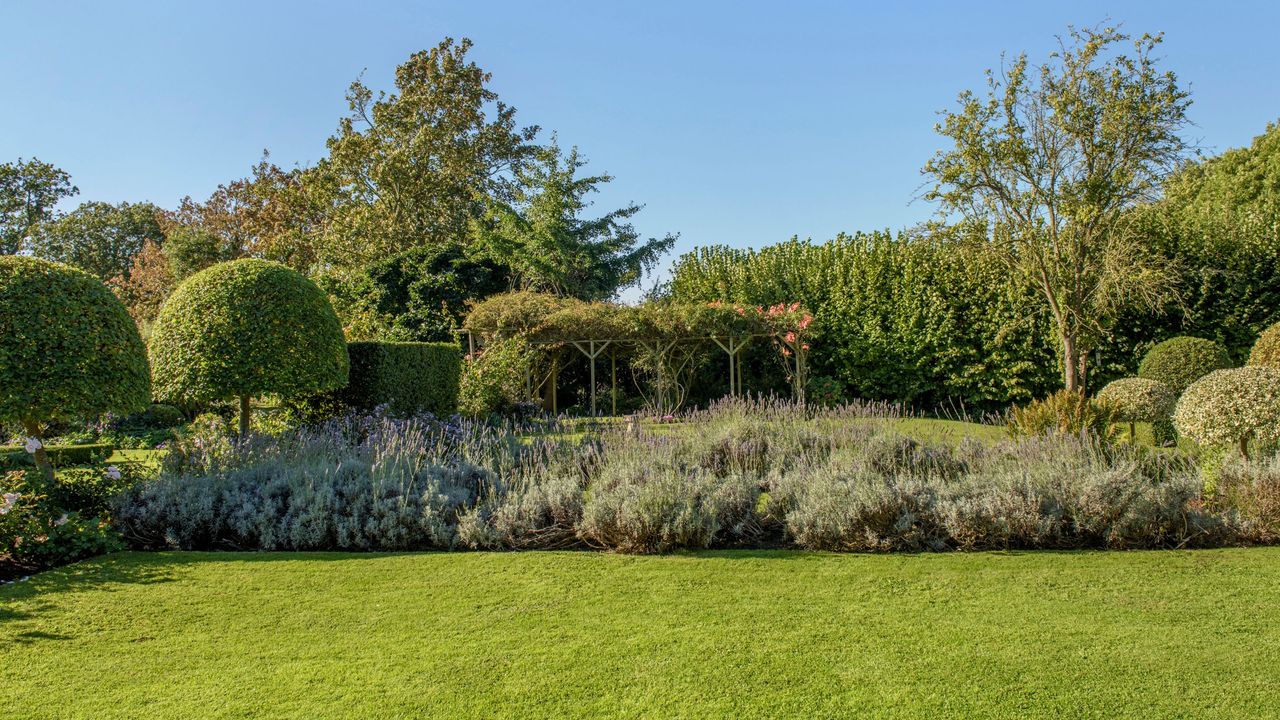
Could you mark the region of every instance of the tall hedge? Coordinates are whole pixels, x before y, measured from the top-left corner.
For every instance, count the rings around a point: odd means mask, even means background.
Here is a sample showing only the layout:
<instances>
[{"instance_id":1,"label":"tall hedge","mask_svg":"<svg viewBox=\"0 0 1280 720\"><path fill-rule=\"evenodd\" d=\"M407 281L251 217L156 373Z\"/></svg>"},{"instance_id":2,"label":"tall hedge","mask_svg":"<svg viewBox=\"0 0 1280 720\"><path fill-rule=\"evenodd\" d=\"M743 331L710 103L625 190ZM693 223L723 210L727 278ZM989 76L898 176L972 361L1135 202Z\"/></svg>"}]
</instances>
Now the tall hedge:
<instances>
[{"instance_id":1,"label":"tall hedge","mask_svg":"<svg viewBox=\"0 0 1280 720\"><path fill-rule=\"evenodd\" d=\"M1044 396L1061 382L1055 347L1038 295L1031 289L1014 284L998 261L957 242L904 235L896 237L886 233L842 235L826 243L793 240L754 251L712 246L683 256L676 264L670 292L678 301L715 300L765 306L781 302L799 302L813 311L819 332L811 352L812 374L836 377L856 396L899 400L926 405L957 401L971 407L993 407Z\"/></svg>"},{"instance_id":2,"label":"tall hedge","mask_svg":"<svg viewBox=\"0 0 1280 720\"><path fill-rule=\"evenodd\" d=\"M281 264L255 259L243 259L216 265L188 277L165 302L154 325L150 348L156 394L163 399L177 401L203 401L241 398L242 430L246 430L248 398L271 394L294 397L340 388L347 382L348 356L342 327L325 294L310 280Z\"/></svg>"},{"instance_id":3,"label":"tall hedge","mask_svg":"<svg viewBox=\"0 0 1280 720\"><path fill-rule=\"evenodd\" d=\"M354 407L368 410L385 404L393 415L405 416L426 412L441 416L452 415L457 409L462 360L461 348L454 343L380 342L355 342L348 345L351 366L349 383L338 393L340 400Z\"/></svg>"}]
</instances>

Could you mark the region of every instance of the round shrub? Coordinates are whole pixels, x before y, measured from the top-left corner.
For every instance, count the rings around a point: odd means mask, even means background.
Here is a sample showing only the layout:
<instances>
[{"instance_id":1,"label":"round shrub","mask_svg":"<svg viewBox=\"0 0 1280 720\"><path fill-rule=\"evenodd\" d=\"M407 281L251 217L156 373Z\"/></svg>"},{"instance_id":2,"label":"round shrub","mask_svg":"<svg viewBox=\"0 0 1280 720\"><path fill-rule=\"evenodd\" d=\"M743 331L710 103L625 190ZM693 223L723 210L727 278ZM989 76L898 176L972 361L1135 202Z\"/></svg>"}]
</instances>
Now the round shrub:
<instances>
[{"instance_id":1,"label":"round shrub","mask_svg":"<svg viewBox=\"0 0 1280 720\"><path fill-rule=\"evenodd\" d=\"M1096 398L1097 402L1110 408L1116 420L1129 423L1129 439L1132 444L1135 439L1134 423L1141 422L1157 423L1168 420L1176 404L1177 397L1169 387L1163 383L1145 378L1132 377L1120 379L1110 383L1099 392Z\"/></svg>"},{"instance_id":2,"label":"round shrub","mask_svg":"<svg viewBox=\"0 0 1280 720\"><path fill-rule=\"evenodd\" d=\"M1216 370L1230 368L1234 365L1226 349L1215 341L1199 338L1182 336L1169 339L1152 347L1140 362L1138 373L1139 377L1160 382L1168 386L1175 395L1180 395L1194 382Z\"/></svg>"},{"instance_id":3,"label":"round shrub","mask_svg":"<svg viewBox=\"0 0 1280 720\"><path fill-rule=\"evenodd\" d=\"M1179 433L1202 445L1210 446L1237 445L1244 456L1248 458L1248 445L1251 439L1263 444L1273 444L1280 438L1280 370L1266 367L1251 367L1217 370L1192 384L1178 401L1174 414L1174 423Z\"/></svg>"},{"instance_id":4,"label":"round shrub","mask_svg":"<svg viewBox=\"0 0 1280 720\"><path fill-rule=\"evenodd\" d=\"M21 256L1 256L0 261L0 422L21 422L27 435L40 436L39 424L46 421L90 417L108 412L127 414L145 407L150 400L150 383L146 353L135 324L123 305L101 281L85 272L53 262ZM45 465L44 453L37 453L37 464Z\"/></svg>"},{"instance_id":5,"label":"round shrub","mask_svg":"<svg viewBox=\"0 0 1280 720\"><path fill-rule=\"evenodd\" d=\"M1248 362L1249 366L1263 366L1275 368L1280 368L1280 322L1269 327L1262 332L1252 348Z\"/></svg>"},{"instance_id":6,"label":"round shrub","mask_svg":"<svg viewBox=\"0 0 1280 720\"><path fill-rule=\"evenodd\" d=\"M157 397L173 402L199 402L237 398L241 399L241 431L248 430L248 399L270 393L295 398L345 386L349 364L343 329L327 297L312 281L281 264L255 259L244 259L215 265L186 279L163 305L152 331L150 349Z\"/></svg>"}]
</instances>

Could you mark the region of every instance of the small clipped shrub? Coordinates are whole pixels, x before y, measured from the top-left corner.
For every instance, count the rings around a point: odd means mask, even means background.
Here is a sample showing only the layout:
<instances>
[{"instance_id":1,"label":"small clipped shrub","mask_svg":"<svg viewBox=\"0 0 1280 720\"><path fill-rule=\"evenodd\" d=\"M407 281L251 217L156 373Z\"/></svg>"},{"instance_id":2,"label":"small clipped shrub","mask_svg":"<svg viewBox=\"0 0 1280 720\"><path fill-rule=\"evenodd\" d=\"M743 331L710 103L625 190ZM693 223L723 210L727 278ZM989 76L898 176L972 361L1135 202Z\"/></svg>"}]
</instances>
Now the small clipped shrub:
<instances>
[{"instance_id":1,"label":"small clipped shrub","mask_svg":"<svg viewBox=\"0 0 1280 720\"><path fill-rule=\"evenodd\" d=\"M1280 369L1280 322L1269 327L1262 332L1252 348L1248 361L1249 366L1262 366Z\"/></svg>"},{"instance_id":2,"label":"small clipped shrub","mask_svg":"<svg viewBox=\"0 0 1280 720\"><path fill-rule=\"evenodd\" d=\"M1166 384L1150 379L1133 377L1120 379L1110 383L1099 392L1096 398L1096 402L1111 409L1117 421L1128 423L1130 444L1135 441L1135 423L1142 422L1154 423L1170 418L1178 398Z\"/></svg>"},{"instance_id":3,"label":"small clipped shrub","mask_svg":"<svg viewBox=\"0 0 1280 720\"><path fill-rule=\"evenodd\" d=\"M350 377L347 386L337 393L338 397L349 406L362 410L369 410L385 405L393 416L405 417L427 412L443 418L457 412L462 359L461 349L454 343L387 342L355 342L348 345L350 360Z\"/></svg>"},{"instance_id":4,"label":"small clipped shrub","mask_svg":"<svg viewBox=\"0 0 1280 720\"><path fill-rule=\"evenodd\" d=\"M1041 400L1036 400L1026 405L1012 408L1008 416L1007 425L1010 433L1015 436L1072 435L1088 434L1107 441L1114 437L1115 415L1111 408L1099 403L1079 392L1062 389Z\"/></svg>"},{"instance_id":5,"label":"small clipped shrub","mask_svg":"<svg viewBox=\"0 0 1280 720\"><path fill-rule=\"evenodd\" d=\"M123 305L101 281L85 272L60 264L23 256L0 256L0 422L21 423L25 435L41 437L43 423L94 417L109 412L124 414L145 408L150 398L150 378L145 350L136 326ZM51 480L51 469L42 451L34 459Z\"/></svg>"},{"instance_id":6,"label":"small clipped shrub","mask_svg":"<svg viewBox=\"0 0 1280 720\"><path fill-rule=\"evenodd\" d=\"M183 403L241 399L240 433L244 434L249 428L249 399L269 394L291 397L304 396L341 388L347 383L349 362L343 329L326 295L312 281L283 265L256 259L243 259L216 265L190 276L167 298L153 327L150 348L156 396L168 402Z\"/></svg>"},{"instance_id":7,"label":"small clipped shrub","mask_svg":"<svg viewBox=\"0 0 1280 720\"><path fill-rule=\"evenodd\" d=\"M1174 422L1178 432L1204 447L1236 446L1243 457L1248 458L1250 442L1265 448L1272 448L1280 438L1280 370L1267 367L1251 366L1242 368L1217 370L1195 382L1184 392L1175 409Z\"/></svg>"},{"instance_id":8,"label":"small clipped shrub","mask_svg":"<svg viewBox=\"0 0 1280 720\"><path fill-rule=\"evenodd\" d=\"M149 428L167 429L182 425L186 420L184 414L178 407L167 404L157 403L152 405L143 413L142 422Z\"/></svg>"},{"instance_id":9,"label":"small clipped shrub","mask_svg":"<svg viewBox=\"0 0 1280 720\"><path fill-rule=\"evenodd\" d=\"M1183 336L1169 339L1152 347L1139 363L1138 377L1163 383L1176 395L1180 396L1192 383L1216 370L1230 368L1234 365L1227 350L1221 345L1213 341L1200 338Z\"/></svg>"}]
</instances>

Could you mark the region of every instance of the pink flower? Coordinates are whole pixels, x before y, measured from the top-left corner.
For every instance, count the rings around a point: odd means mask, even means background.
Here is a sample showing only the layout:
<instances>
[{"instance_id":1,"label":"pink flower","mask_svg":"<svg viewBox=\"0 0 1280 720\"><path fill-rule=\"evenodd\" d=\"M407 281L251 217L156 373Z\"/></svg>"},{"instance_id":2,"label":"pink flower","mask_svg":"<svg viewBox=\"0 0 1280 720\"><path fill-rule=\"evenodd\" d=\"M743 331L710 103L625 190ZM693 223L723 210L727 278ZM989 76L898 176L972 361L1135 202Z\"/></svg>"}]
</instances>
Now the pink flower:
<instances>
[{"instance_id":1,"label":"pink flower","mask_svg":"<svg viewBox=\"0 0 1280 720\"><path fill-rule=\"evenodd\" d=\"M784 337L786 342L794 344L797 338L795 332L788 332Z\"/></svg>"},{"instance_id":2,"label":"pink flower","mask_svg":"<svg viewBox=\"0 0 1280 720\"><path fill-rule=\"evenodd\" d=\"M121 479L122 475L120 470L116 466L112 465L106 469L106 473L107 477L113 480L117 481Z\"/></svg>"}]
</instances>

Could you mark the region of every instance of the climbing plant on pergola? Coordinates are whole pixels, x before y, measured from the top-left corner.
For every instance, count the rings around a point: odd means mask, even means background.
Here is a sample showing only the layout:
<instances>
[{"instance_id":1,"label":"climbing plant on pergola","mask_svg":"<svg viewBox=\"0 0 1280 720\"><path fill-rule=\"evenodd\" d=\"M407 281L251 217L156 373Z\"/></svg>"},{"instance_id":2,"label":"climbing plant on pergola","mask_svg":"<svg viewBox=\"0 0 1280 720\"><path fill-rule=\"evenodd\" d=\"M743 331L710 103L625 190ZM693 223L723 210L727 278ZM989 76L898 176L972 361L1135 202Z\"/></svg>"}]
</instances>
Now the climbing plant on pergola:
<instances>
[{"instance_id":1,"label":"climbing plant on pergola","mask_svg":"<svg viewBox=\"0 0 1280 720\"><path fill-rule=\"evenodd\" d=\"M751 342L764 340L777 345L787 360L788 372L796 398L803 401L812 315L796 304L780 304L766 308L714 303L651 302L638 306L588 302L531 292L514 292L489 298L473 307L465 322L470 356L496 340L519 337L535 347L555 349L572 347L589 361L591 412L597 413L597 359L610 350L612 411L616 414L616 364L613 350L622 345L643 349L653 359L656 373L654 393L659 411L673 411L684 401L681 392L671 393L671 387L680 387L676 377L687 367L698 344L712 343L727 354L729 361L729 395L744 393L741 368L741 353ZM531 376L525 380L529 396L550 381L553 413L556 409L555 385L560 366L557 355L546 378L535 384Z\"/></svg>"}]
</instances>

